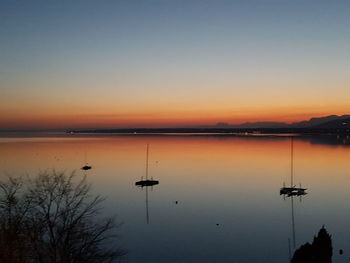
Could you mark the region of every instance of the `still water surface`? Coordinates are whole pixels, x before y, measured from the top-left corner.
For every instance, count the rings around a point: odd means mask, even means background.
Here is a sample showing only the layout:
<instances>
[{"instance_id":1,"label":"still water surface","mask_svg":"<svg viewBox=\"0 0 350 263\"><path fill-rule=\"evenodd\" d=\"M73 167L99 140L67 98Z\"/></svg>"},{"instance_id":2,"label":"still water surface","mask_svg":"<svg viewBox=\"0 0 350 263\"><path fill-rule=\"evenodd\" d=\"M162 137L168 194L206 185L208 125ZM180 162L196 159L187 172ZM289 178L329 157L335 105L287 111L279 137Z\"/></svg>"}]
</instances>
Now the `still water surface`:
<instances>
[{"instance_id":1,"label":"still water surface","mask_svg":"<svg viewBox=\"0 0 350 263\"><path fill-rule=\"evenodd\" d=\"M28 174L35 175L41 170L53 169L84 174L79 168L85 164L85 159L94 168L86 173L95 193L108 197L103 206L105 215L116 215L118 221L124 223L119 232L119 246L129 250L124 262L148 262L152 263L165 262L266 262L273 263L288 262L288 238L294 251L293 242L291 198L284 198L278 194L283 182L290 183L290 139L286 137L240 137L218 136L139 136L77 137L0 138L0 178L4 178L7 174L18 175ZM323 224L332 235L334 251L334 263L350 262L350 147L344 139L294 138L294 182L308 188L308 194L301 199L293 197L296 248L306 242L310 242ZM146 217L146 190L138 188L133 184L145 175L146 147L150 143L149 176L161 182L148 191L149 224ZM339 255L338 250L343 249L345 254Z\"/></svg>"}]
</instances>

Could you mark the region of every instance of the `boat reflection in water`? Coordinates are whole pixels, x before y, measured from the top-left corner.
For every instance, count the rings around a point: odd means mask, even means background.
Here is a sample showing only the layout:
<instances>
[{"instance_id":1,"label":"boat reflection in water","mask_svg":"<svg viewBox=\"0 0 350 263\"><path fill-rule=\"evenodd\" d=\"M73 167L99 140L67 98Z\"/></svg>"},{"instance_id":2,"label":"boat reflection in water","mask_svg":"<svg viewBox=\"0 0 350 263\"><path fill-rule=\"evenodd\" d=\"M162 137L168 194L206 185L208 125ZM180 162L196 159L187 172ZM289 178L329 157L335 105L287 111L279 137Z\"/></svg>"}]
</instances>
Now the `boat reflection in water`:
<instances>
[{"instance_id":1,"label":"boat reflection in water","mask_svg":"<svg viewBox=\"0 0 350 263\"><path fill-rule=\"evenodd\" d=\"M154 178L148 179L148 170L149 152L149 144L147 144L146 159L146 172L145 181L142 176L141 179L141 180L136 182L135 185L142 188L140 189L143 189L145 186L146 198L146 221L148 225L149 223L149 210L148 193L148 187L151 187L151 190L153 190L153 186L158 185L159 183L159 181L155 180L152 179Z\"/></svg>"},{"instance_id":2,"label":"boat reflection in water","mask_svg":"<svg viewBox=\"0 0 350 263\"><path fill-rule=\"evenodd\" d=\"M302 188L292 188L294 189L290 191L283 195L285 201L287 196L287 198L290 198L291 202L291 226L292 232L291 230L292 236L293 252L292 250L291 245L291 238L288 238L289 258L289 262L290 262L292 258L292 251L294 254L294 252L296 247L296 236L295 221L294 202L294 198L295 196L299 196L300 198L300 204L302 200L302 196L306 195L307 193L303 190L299 190Z\"/></svg>"},{"instance_id":3,"label":"boat reflection in water","mask_svg":"<svg viewBox=\"0 0 350 263\"><path fill-rule=\"evenodd\" d=\"M148 225L150 221L149 218L149 192L148 194L149 189L148 189L150 186L152 191L153 189L153 185L151 186L143 185L145 186L140 186L143 190L143 187L145 187L145 196L146 212L146 221Z\"/></svg>"}]
</instances>

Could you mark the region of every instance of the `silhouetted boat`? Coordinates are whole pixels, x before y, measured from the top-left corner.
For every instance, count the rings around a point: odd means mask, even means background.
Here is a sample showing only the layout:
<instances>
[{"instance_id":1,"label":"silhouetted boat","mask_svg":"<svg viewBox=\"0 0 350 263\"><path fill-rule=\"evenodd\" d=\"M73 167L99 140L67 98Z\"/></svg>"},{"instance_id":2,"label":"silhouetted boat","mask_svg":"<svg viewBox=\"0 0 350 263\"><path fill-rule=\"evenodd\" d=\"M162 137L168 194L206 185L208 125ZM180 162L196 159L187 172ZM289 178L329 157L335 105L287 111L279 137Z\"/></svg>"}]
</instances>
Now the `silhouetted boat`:
<instances>
[{"instance_id":1,"label":"silhouetted boat","mask_svg":"<svg viewBox=\"0 0 350 263\"><path fill-rule=\"evenodd\" d=\"M89 166L87 161L86 150L85 152L85 164L82 168L81 166L81 170L87 171L88 170L92 169L92 166Z\"/></svg>"},{"instance_id":2,"label":"silhouetted boat","mask_svg":"<svg viewBox=\"0 0 350 263\"><path fill-rule=\"evenodd\" d=\"M88 170L92 169L92 167L87 165L86 165L82 167L81 166L81 170Z\"/></svg>"},{"instance_id":3,"label":"silhouetted boat","mask_svg":"<svg viewBox=\"0 0 350 263\"><path fill-rule=\"evenodd\" d=\"M290 189L291 192L287 195L290 199L291 203L291 233L292 237L290 238L288 238L289 258L289 262L291 262L292 254L296 251L294 251L296 247L296 226L295 221L294 200L295 196L299 196L300 200L300 204L301 203L303 194L304 195L308 193L305 192L306 189L299 187L301 188L294 188ZM291 244L291 240L292 242L292 247Z\"/></svg>"},{"instance_id":4,"label":"silhouetted boat","mask_svg":"<svg viewBox=\"0 0 350 263\"><path fill-rule=\"evenodd\" d=\"M295 196L299 196L308 194L305 191L308 189L306 188L302 188L300 184L300 187L282 187L280 190L280 195Z\"/></svg>"},{"instance_id":5,"label":"silhouetted boat","mask_svg":"<svg viewBox=\"0 0 350 263\"><path fill-rule=\"evenodd\" d=\"M148 187L151 187L151 191L152 190L154 185L158 185L159 183L159 181L155 180L152 179L154 178L148 179L148 169L149 151L149 144L147 144L146 157L146 178L144 181L142 176L141 179L141 180L136 182L135 185L142 188L142 190L144 186L146 190L145 192L146 194L146 221L148 225L149 223L149 212L148 195Z\"/></svg>"},{"instance_id":6,"label":"silhouetted boat","mask_svg":"<svg viewBox=\"0 0 350 263\"><path fill-rule=\"evenodd\" d=\"M305 188L298 188L294 187L290 188L286 187L284 187L280 189L280 195L295 196L299 196L308 194L304 191L308 190Z\"/></svg>"},{"instance_id":7,"label":"silhouetted boat","mask_svg":"<svg viewBox=\"0 0 350 263\"><path fill-rule=\"evenodd\" d=\"M281 188L280 189L280 195L295 196L300 196L308 194L305 191L308 189L306 188L302 188L300 183L300 187L299 188L294 186L293 183L293 178L294 174L293 165L293 137L291 137L291 186L289 187L285 187L285 185Z\"/></svg>"},{"instance_id":8,"label":"silhouetted boat","mask_svg":"<svg viewBox=\"0 0 350 263\"><path fill-rule=\"evenodd\" d=\"M159 184L159 181L155 180L151 180L153 179L149 180L148 179L146 180L141 180L136 182L135 185L138 186L144 187L145 186L153 186Z\"/></svg>"},{"instance_id":9,"label":"silhouetted boat","mask_svg":"<svg viewBox=\"0 0 350 263\"><path fill-rule=\"evenodd\" d=\"M149 151L149 144L147 144L146 157L146 178L144 181L142 177L141 180L136 182L135 185L141 187L153 186L159 184L159 181L155 180L152 179L154 178L148 179L148 167Z\"/></svg>"}]
</instances>

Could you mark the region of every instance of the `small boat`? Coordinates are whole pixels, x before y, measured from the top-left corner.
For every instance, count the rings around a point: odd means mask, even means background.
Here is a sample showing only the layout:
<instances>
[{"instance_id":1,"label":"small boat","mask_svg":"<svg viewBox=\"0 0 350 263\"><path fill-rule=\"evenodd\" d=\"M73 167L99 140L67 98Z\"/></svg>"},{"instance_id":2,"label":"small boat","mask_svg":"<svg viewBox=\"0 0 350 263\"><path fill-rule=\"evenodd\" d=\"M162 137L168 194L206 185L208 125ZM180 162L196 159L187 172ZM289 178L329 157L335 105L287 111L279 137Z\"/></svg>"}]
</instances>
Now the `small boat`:
<instances>
[{"instance_id":1,"label":"small boat","mask_svg":"<svg viewBox=\"0 0 350 263\"><path fill-rule=\"evenodd\" d=\"M159 181L155 180L152 179L154 178L148 179L148 169L149 151L149 144L147 144L146 157L146 178L144 181L143 176L140 181L135 182L135 185L140 187L144 187L153 186L159 184Z\"/></svg>"},{"instance_id":2,"label":"small boat","mask_svg":"<svg viewBox=\"0 0 350 263\"><path fill-rule=\"evenodd\" d=\"M280 189L280 195L287 195L288 197L293 196L298 196L305 195L308 193L304 192L308 189L304 188L290 187L284 187Z\"/></svg>"},{"instance_id":3,"label":"small boat","mask_svg":"<svg viewBox=\"0 0 350 263\"><path fill-rule=\"evenodd\" d=\"M286 195L290 193L294 190L294 187L282 187L280 190L280 195Z\"/></svg>"},{"instance_id":4,"label":"small boat","mask_svg":"<svg viewBox=\"0 0 350 263\"><path fill-rule=\"evenodd\" d=\"M155 180L150 179L152 180L146 179L148 180L141 180L136 182L135 185L138 186L142 187L147 186L151 186L159 184L159 181Z\"/></svg>"},{"instance_id":5,"label":"small boat","mask_svg":"<svg viewBox=\"0 0 350 263\"><path fill-rule=\"evenodd\" d=\"M88 170L92 169L92 166L89 166L87 161L87 157L86 150L84 156L85 160L85 164L82 168L81 166L81 170L87 171Z\"/></svg>"},{"instance_id":6,"label":"small boat","mask_svg":"<svg viewBox=\"0 0 350 263\"><path fill-rule=\"evenodd\" d=\"M81 170L88 170L92 169L92 167L87 165L86 165L82 167L81 166Z\"/></svg>"}]
</instances>

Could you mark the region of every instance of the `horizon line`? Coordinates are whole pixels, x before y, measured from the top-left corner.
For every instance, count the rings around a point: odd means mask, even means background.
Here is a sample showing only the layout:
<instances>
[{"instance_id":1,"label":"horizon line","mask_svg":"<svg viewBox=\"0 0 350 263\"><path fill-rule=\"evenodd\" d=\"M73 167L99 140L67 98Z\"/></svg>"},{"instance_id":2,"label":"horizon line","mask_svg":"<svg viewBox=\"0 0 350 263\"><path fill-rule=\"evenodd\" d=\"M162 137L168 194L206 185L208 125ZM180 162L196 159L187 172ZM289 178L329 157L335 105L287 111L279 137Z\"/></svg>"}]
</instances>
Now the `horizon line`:
<instances>
[{"instance_id":1,"label":"horizon line","mask_svg":"<svg viewBox=\"0 0 350 263\"><path fill-rule=\"evenodd\" d=\"M271 124L290 125L305 122L311 121L313 119L320 119L330 117L350 117L350 114L343 114L341 115L333 114L317 117L312 117L307 120L304 120L293 122L267 121L243 122L235 124L231 124L227 122L223 122L221 121L214 124L191 125L167 126L160 126L162 125L151 127L142 126L128 127L83 127L47 128L37 128L15 129L0 129L0 133L29 133L38 132L36 133L45 132L55 132L78 131L87 131L92 130L96 131L101 130L134 130L143 129L147 130L166 129L206 129L214 128L225 129L223 128L232 129L237 129L244 128L242 129L258 128L262 129L263 128L273 129L284 128L289 128L287 127L234 127L236 126L252 124Z\"/></svg>"}]
</instances>

